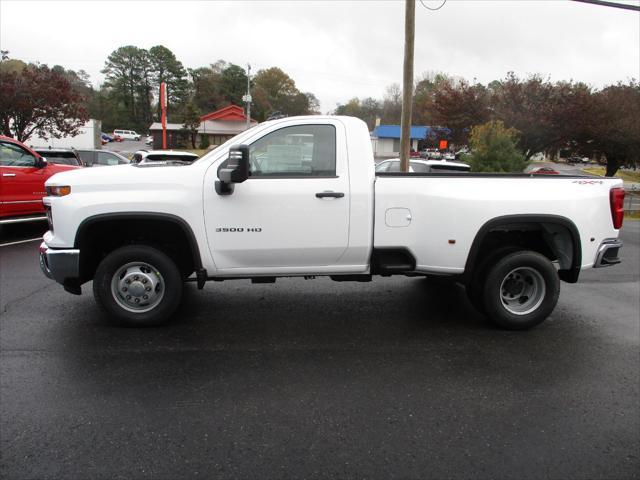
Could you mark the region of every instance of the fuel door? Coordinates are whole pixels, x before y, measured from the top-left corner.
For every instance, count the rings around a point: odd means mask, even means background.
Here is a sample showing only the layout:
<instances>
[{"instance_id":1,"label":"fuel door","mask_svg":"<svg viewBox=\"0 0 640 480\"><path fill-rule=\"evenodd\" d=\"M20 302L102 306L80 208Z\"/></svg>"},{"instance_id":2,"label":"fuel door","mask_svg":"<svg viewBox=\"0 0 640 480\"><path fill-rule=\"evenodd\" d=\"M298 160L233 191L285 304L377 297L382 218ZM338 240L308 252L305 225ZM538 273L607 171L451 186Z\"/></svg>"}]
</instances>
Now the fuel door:
<instances>
[{"instance_id":1,"label":"fuel door","mask_svg":"<svg viewBox=\"0 0 640 480\"><path fill-rule=\"evenodd\" d=\"M390 208L386 210L385 220L385 224L389 227L408 227L411 223L412 218L411 211L406 208Z\"/></svg>"}]
</instances>

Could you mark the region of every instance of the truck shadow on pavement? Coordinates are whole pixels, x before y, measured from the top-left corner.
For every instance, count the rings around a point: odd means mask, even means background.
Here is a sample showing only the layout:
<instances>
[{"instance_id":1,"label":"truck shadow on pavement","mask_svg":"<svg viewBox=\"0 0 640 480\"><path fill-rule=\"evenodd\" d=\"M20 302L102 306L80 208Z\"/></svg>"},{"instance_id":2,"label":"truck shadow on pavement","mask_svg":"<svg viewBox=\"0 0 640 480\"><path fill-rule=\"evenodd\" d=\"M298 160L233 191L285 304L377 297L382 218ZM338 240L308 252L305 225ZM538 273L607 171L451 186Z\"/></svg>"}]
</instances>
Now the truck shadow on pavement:
<instances>
[{"instance_id":1,"label":"truck shadow on pavement","mask_svg":"<svg viewBox=\"0 0 640 480\"><path fill-rule=\"evenodd\" d=\"M81 342L97 342L97 347L111 343L154 346L158 348L219 350L326 349L382 348L418 344L444 338L505 335L509 337L518 334L499 330L470 306L463 287L455 284L444 285L420 278L376 279L370 284L340 284L322 279L309 282L288 278L275 285L249 285L247 281L241 281L207 284L201 292L192 283L186 286L184 300L172 321L165 326L148 328L123 328L111 325L105 313L99 310L92 302L83 302L84 314L75 316L89 323L81 328L84 336ZM93 334L86 337L87 329Z\"/></svg>"}]
</instances>

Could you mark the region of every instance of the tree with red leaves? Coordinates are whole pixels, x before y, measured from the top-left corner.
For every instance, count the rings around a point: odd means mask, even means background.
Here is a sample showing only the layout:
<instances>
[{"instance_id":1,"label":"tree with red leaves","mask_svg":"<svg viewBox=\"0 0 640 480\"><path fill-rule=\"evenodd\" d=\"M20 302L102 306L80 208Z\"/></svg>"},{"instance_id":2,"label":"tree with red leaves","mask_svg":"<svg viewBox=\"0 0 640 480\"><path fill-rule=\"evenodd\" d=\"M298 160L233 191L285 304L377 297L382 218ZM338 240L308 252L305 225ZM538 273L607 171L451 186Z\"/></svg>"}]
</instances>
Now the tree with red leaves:
<instances>
[{"instance_id":1,"label":"tree with red leaves","mask_svg":"<svg viewBox=\"0 0 640 480\"><path fill-rule=\"evenodd\" d=\"M434 108L433 117L436 123L452 130L451 140L457 144L467 144L472 126L484 124L490 117L488 89L480 84L471 84L464 79L456 80L448 80L440 83L435 90L434 99Z\"/></svg>"},{"instance_id":2,"label":"tree with red leaves","mask_svg":"<svg viewBox=\"0 0 640 480\"><path fill-rule=\"evenodd\" d=\"M640 85L637 81L633 80L627 84L619 83L605 88L594 95L595 110L596 114L590 130L590 134L585 146L592 148L596 155L600 154L606 156L606 176L610 177L615 175L620 167L626 165L635 165L640 162Z\"/></svg>"},{"instance_id":3,"label":"tree with red leaves","mask_svg":"<svg viewBox=\"0 0 640 480\"><path fill-rule=\"evenodd\" d=\"M11 70L0 68L0 130L2 134L24 142L35 134L57 138L77 134L79 129L89 118L84 106L84 100L66 76L44 65L29 64L20 69Z\"/></svg>"},{"instance_id":4,"label":"tree with red leaves","mask_svg":"<svg viewBox=\"0 0 640 480\"><path fill-rule=\"evenodd\" d=\"M491 103L493 107L493 116L519 132L518 146L528 159L534 154L541 152L551 153L572 144L578 145L594 123L595 113L592 88L582 83L569 81L552 83L538 75L533 75L526 79L520 79L510 72L505 79L493 84Z\"/></svg>"}]
</instances>

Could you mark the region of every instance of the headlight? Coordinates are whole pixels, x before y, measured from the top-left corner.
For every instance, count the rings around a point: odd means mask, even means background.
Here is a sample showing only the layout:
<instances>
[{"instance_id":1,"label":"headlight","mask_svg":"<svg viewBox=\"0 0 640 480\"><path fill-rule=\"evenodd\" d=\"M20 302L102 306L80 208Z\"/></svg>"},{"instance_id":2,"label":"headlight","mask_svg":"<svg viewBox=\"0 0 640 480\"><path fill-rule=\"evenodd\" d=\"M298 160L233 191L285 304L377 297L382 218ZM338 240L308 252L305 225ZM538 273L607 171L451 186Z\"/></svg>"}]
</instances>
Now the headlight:
<instances>
[{"instance_id":1,"label":"headlight","mask_svg":"<svg viewBox=\"0 0 640 480\"><path fill-rule=\"evenodd\" d=\"M59 197L69 195L71 192L71 187L69 186L46 186L46 191L48 196L57 196Z\"/></svg>"}]
</instances>

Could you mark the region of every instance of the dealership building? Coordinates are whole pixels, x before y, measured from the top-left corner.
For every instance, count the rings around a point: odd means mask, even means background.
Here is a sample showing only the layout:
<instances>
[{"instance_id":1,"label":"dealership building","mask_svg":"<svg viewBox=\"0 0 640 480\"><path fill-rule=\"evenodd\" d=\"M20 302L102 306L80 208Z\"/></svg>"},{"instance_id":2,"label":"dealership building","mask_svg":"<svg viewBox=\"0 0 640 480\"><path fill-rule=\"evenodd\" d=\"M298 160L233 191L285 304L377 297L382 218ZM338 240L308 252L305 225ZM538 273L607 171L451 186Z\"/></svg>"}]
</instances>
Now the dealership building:
<instances>
[{"instance_id":1,"label":"dealership building","mask_svg":"<svg viewBox=\"0 0 640 480\"><path fill-rule=\"evenodd\" d=\"M247 118L242 107L235 105L231 105L205 115L200 118L201 122L197 130L196 143L196 147L202 143L203 137L207 137L210 146L215 146L220 145L229 139L247 129ZM167 148L181 148L190 147L190 135L182 124L174 123L167 123L166 127L167 133ZM153 138L153 149L162 149L162 126L160 122L154 122L149 128L150 134ZM258 122L252 119L250 123L251 127L256 126Z\"/></svg>"}]
</instances>

